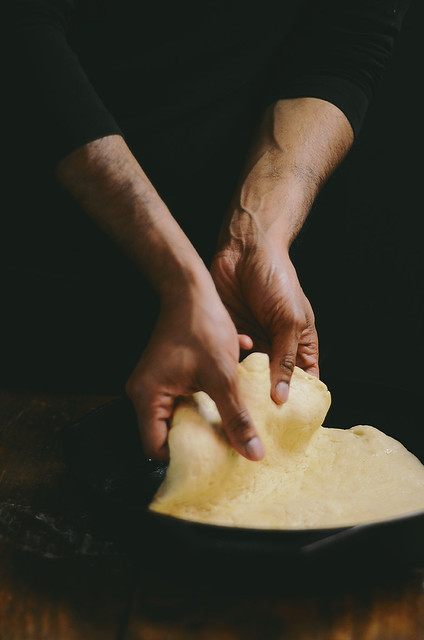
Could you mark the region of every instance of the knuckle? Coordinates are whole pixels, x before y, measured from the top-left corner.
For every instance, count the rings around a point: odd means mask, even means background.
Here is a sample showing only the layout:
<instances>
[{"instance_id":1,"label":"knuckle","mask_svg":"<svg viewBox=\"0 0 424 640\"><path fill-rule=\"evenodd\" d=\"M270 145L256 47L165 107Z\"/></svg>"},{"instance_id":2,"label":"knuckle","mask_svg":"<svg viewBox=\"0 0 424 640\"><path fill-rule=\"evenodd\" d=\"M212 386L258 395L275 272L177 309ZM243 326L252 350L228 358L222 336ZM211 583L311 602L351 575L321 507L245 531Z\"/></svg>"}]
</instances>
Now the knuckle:
<instances>
[{"instance_id":1,"label":"knuckle","mask_svg":"<svg viewBox=\"0 0 424 640\"><path fill-rule=\"evenodd\" d=\"M306 325L312 329L313 330L315 330L315 323L316 325L315 319L315 315L311 307L306 318Z\"/></svg>"},{"instance_id":2,"label":"knuckle","mask_svg":"<svg viewBox=\"0 0 424 640\"><path fill-rule=\"evenodd\" d=\"M279 361L279 368L282 372L292 374L294 370L296 363L296 358L295 354L285 354Z\"/></svg>"},{"instance_id":3,"label":"knuckle","mask_svg":"<svg viewBox=\"0 0 424 640\"><path fill-rule=\"evenodd\" d=\"M294 313L291 319L291 326L294 334L298 336L300 336L300 335L305 328L307 324L307 321L305 315L298 313Z\"/></svg>"},{"instance_id":4,"label":"knuckle","mask_svg":"<svg viewBox=\"0 0 424 640\"><path fill-rule=\"evenodd\" d=\"M303 325L302 330L302 335L305 334L311 336L315 336L317 333L314 314L310 316L307 316Z\"/></svg>"},{"instance_id":5,"label":"knuckle","mask_svg":"<svg viewBox=\"0 0 424 640\"><path fill-rule=\"evenodd\" d=\"M301 326L305 326L306 320L306 315L303 309L304 308L297 308L293 310L292 315L291 321L293 325L293 326L297 327Z\"/></svg>"},{"instance_id":6,"label":"knuckle","mask_svg":"<svg viewBox=\"0 0 424 640\"><path fill-rule=\"evenodd\" d=\"M316 357L318 356L319 348L318 343L314 341L304 341L306 342L301 342L300 345L299 352L303 355L310 357Z\"/></svg>"},{"instance_id":7,"label":"knuckle","mask_svg":"<svg viewBox=\"0 0 424 640\"><path fill-rule=\"evenodd\" d=\"M240 409L230 417L226 424L226 429L229 434L236 437L242 440L249 439L252 433L252 427L249 414L246 409Z\"/></svg>"},{"instance_id":8,"label":"knuckle","mask_svg":"<svg viewBox=\"0 0 424 640\"><path fill-rule=\"evenodd\" d=\"M307 324L307 321L304 313L295 309L289 309L291 310L286 310L284 314L278 313L273 314L270 324L271 330L274 334L278 334L283 330L297 336L301 334Z\"/></svg>"}]
</instances>

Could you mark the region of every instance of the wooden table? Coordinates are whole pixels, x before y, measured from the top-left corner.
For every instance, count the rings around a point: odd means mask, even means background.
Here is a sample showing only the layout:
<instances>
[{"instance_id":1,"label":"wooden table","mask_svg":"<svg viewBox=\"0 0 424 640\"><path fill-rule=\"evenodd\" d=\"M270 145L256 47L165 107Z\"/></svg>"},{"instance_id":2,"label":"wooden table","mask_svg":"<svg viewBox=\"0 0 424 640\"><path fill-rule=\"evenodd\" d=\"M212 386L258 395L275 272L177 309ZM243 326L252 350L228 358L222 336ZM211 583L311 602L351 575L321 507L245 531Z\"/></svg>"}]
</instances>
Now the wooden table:
<instances>
[{"instance_id":1,"label":"wooden table","mask_svg":"<svg viewBox=\"0 0 424 640\"><path fill-rule=\"evenodd\" d=\"M86 496L76 485L64 462L61 433L63 427L109 399L103 396L3 391L0 396L0 639L8 640L256 640L424 640L424 567L417 567L400 577L357 587L344 587L335 593L265 595L219 592L206 584L178 589L143 569L130 554L116 548L93 517Z\"/></svg>"}]
</instances>

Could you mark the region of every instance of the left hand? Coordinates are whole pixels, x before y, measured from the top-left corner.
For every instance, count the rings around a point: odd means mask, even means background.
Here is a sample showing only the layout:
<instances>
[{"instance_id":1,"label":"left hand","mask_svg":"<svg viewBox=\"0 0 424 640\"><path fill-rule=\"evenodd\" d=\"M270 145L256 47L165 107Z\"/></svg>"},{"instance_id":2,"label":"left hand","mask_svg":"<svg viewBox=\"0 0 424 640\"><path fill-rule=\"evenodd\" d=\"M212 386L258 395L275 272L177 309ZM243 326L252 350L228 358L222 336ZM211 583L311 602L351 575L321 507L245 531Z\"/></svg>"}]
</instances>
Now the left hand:
<instances>
[{"instance_id":1,"label":"left hand","mask_svg":"<svg viewBox=\"0 0 424 640\"><path fill-rule=\"evenodd\" d=\"M261 243L249 248L229 245L216 253L211 266L211 273L219 294L239 333L246 334L252 338L254 350L268 353L270 357L271 385L271 397L279 405L287 400L290 381L295 365L309 373L318 377L318 340L312 308L301 287L294 267L287 252L276 248L269 240L263 239Z\"/></svg>"}]
</instances>

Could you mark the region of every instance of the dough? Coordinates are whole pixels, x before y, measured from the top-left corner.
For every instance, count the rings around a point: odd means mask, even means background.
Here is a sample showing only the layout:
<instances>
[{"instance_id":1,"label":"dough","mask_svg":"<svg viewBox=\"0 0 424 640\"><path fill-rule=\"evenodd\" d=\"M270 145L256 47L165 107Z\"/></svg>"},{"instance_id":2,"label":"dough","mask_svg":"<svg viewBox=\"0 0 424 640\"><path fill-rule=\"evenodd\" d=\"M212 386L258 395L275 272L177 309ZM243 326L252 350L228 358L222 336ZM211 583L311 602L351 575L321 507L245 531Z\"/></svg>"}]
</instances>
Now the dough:
<instances>
[{"instance_id":1,"label":"dough","mask_svg":"<svg viewBox=\"0 0 424 640\"><path fill-rule=\"evenodd\" d=\"M266 354L252 353L239 366L239 377L243 396L265 447L266 455L261 462L247 461L229 445L215 404L207 394L200 392L182 401L175 413L169 435L170 461L166 477L150 505L152 511L200 522L254 528L297 529L338 527L390 518L424 509L424 465L400 443L372 426L355 426L347 430L321 427L331 403L330 393L324 383L295 367L288 402L281 406L275 405L270 397L269 360Z\"/></svg>"}]
</instances>

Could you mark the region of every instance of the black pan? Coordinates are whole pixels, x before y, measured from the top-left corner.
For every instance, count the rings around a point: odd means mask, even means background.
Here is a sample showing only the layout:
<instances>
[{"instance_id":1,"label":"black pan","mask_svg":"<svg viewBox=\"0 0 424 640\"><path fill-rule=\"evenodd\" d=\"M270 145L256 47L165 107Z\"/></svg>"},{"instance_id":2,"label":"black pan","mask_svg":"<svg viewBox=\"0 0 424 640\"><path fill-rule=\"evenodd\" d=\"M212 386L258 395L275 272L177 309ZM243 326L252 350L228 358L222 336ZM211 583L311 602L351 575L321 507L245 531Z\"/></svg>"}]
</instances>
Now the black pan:
<instances>
[{"instance_id":1,"label":"black pan","mask_svg":"<svg viewBox=\"0 0 424 640\"><path fill-rule=\"evenodd\" d=\"M196 572L201 567L202 574L221 576L229 567L242 568L250 576L260 574L267 579L279 575L300 577L303 582L317 576L330 575L356 576L408 568L424 564L424 510L412 515L381 522L349 527L309 530L256 530L194 523L149 512L147 506L166 474L166 464L148 459L144 456L139 439L135 415L131 404L125 396L107 403L65 429L65 450L69 467L85 492L89 491L93 499L93 506L119 544L142 552L145 562L173 571L183 568L185 573ZM424 463L424 430L419 399L414 394L376 385L366 385L341 380L327 383L332 393L332 406L324 422L325 426L349 427L355 424L372 424L400 441Z\"/></svg>"}]
</instances>

